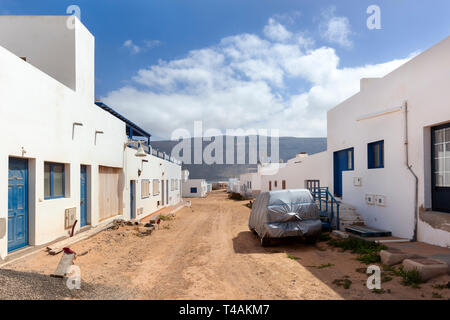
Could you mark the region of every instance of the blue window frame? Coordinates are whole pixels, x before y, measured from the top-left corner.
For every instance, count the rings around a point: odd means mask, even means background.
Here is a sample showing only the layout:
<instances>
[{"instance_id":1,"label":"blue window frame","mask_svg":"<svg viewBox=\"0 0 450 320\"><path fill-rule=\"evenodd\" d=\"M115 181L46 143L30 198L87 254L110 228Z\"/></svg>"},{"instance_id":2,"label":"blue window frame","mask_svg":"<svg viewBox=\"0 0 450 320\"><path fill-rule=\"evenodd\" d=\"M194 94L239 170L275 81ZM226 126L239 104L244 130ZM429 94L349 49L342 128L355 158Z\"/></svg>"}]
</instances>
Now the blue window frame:
<instances>
[{"instance_id":1,"label":"blue window frame","mask_svg":"<svg viewBox=\"0 0 450 320\"><path fill-rule=\"evenodd\" d=\"M190 189L190 193L197 193L197 188L195 187L191 187Z\"/></svg>"},{"instance_id":2,"label":"blue window frame","mask_svg":"<svg viewBox=\"0 0 450 320\"><path fill-rule=\"evenodd\" d=\"M65 168L64 164L57 163L45 162L44 165L44 199L50 199L65 198Z\"/></svg>"},{"instance_id":3,"label":"blue window frame","mask_svg":"<svg viewBox=\"0 0 450 320\"><path fill-rule=\"evenodd\" d=\"M373 169L384 168L384 140L383 140L371 143L368 144L368 169Z\"/></svg>"}]
</instances>

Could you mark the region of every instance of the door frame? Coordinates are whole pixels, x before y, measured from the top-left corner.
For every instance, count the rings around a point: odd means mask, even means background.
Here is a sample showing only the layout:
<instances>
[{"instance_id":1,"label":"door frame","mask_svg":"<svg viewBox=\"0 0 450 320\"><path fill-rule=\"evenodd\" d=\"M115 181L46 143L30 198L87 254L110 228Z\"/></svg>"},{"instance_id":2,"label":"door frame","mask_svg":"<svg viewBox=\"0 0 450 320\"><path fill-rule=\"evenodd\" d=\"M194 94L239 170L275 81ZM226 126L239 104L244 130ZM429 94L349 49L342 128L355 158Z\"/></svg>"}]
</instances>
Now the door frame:
<instances>
[{"instance_id":1,"label":"door frame","mask_svg":"<svg viewBox=\"0 0 450 320\"><path fill-rule=\"evenodd\" d=\"M89 181L88 166L86 165L81 164L80 167L80 228L82 228L88 225L89 225L89 192ZM85 211L86 219L85 223L83 226L81 216L82 218L81 193L81 183L82 171L83 167L85 170L85 197L85 203L86 213Z\"/></svg>"},{"instance_id":2,"label":"door frame","mask_svg":"<svg viewBox=\"0 0 450 320\"><path fill-rule=\"evenodd\" d=\"M162 179L161 182L161 205L164 206L165 204L165 186L164 179Z\"/></svg>"},{"instance_id":3,"label":"door frame","mask_svg":"<svg viewBox=\"0 0 450 320\"><path fill-rule=\"evenodd\" d=\"M435 139L434 134L436 130L438 130L446 128L450 128L450 123L446 123L446 124L439 125L437 126L431 127L431 196L432 210L434 211L441 212L450 213L450 208L440 208L436 206L435 196L436 194L436 190L434 190L438 188L441 189L448 189L449 194L450 192L450 187L436 187L435 185L436 181L435 172Z\"/></svg>"},{"instance_id":4,"label":"door frame","mask_svg":"<svg viewBox=\"0 0 450 320\"><path fill-rule=\"evenodd\" d=\"M10 164L11 160L19 161L23 161L25 165L25 188L26 192L25 201L25 218L26 220L25 225L26 229L25 236L25 242L18 246L14 246L10 249L9 242L9 227L7 227L7 252L9 253L21 249L30 245L30 216L29 195L30 197L29 182L30 177L29 168L29 159L20 158L16 157L8 157L8 182L9 180L9 176ZM9 213L6 218L9 220ZM8 201L9 204L9 198Z\"/></svg>"},{"instance_id":5,"label":"door frame","mask_svg":"<svg viewBox=\"0 0 450 320\"><path fill-rule=\"evenodd\" d=\"M354 147L350 147L345 149L339 150L333 152L333 192L334 196L341 197L343 196L343 185L342 180L344 171L353 171L355 166L354 161ZM341 154L345 154L345 161L348 165L348 152L352 150L351 168L346 167L346 169L342 169L342 171L339 167L338 160L338 154L343 153ZM340 194L337 193L337 189L336 187L338 183L340 186ZM337 180L337 176L340 175L340 179L339 183Z\"/></svg>"},{"instance_id":6,"label":"door frame","mask_svg":"<svg viewBox=\"0 0 450 320\"><path fill-rule=\"evenodd\" d=\"M136 180L130 180L130 219L136 219Z\"/></svg>"}]
</instances>

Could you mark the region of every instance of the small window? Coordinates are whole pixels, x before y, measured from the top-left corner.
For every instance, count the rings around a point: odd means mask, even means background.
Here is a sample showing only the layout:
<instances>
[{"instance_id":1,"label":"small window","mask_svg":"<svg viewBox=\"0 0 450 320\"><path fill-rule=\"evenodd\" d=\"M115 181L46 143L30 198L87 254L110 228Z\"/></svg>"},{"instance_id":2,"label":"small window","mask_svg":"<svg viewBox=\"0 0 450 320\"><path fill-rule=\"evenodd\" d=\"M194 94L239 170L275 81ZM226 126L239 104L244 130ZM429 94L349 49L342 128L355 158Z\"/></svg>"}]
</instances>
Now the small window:
<instances>
[{"instance_id":1,"label":"small window","mask_svg":"<svg viewBox=\"0 0 450 320\"><path fill-rule=\"evenodd\" d=\"M160 181L155 179L154 181L153 179L153 195L156 196L154 195L159 195L159 187Z\"/></svg>"},{"instance_id":2,"label":"small window","mask_svg":"<svg viewBox=\"0 0 450 320\"><path fill-rule=\"evenodd\" d=\"M274 186L276 189L277 185L277 180L275 180L274 182Z\"/></svg>"},{"instance_id":3,"label":"small window","mask_svg":"<svg viewBox=\"0 0 450 320\"><path fill-rule=\"evenodd\" d=\"M146 179L141 181L141 197L142 199L147 198L150 196L150 181Z\"/></svg>"},{"instance_id":4,"label":"small window","mask_svg":"<svg viewBox=\"0 0 450 320\"><path fill-rule=\"evenodd\" d=\"M197 193L197 188L195 187L191 187L190 189L190 193Z\"/></svg>"},{"instance_id":5,"label":"small window","mask_svg":"<svg viewBox=\"0 0 450 320\"><path fill-rule=\"evenodd\" d=\"M352 148L347 150L347 170L354 170L354 149Z\"/></svg>"},{"instance_id":6,"label":"small window","mask_svg":"<svg viewBox=\"0 0 450 320\"><path fill-rule=\"evenodd\" d=\"M273 190L272 189L272 183L273 182L269 181L269 191Z\"/></svg>"},{"instance_id":7,"label":"small window","mask_svg":"<svg viewBox=\"0 0 450 320\"><path fill-rule=\"evenodd\" d=\"M286 188L286 180L282 180L282 189L285 190Z\"/></svg>"},{"instance_id":8,"label":"small window","mask_svg":"<svg viewBox=\"0 0 450 320\"><path fill-rule=\"evenodd\" d=\"M45 162L44 165L44 198L47 199L63 198L65 195L65 180L64 182L65 169L64 164Z\"/></svg>"},{"instance_id":9,"label":"small window","mask_svg":"<svg viewBox=\"0 0 450 320\"><path fill-rule=\"evenodd\" d=\"M368 146L368 169L384 168L384 141L376 141L378 142L369 143Z\"/></svg>"}]
</instances>

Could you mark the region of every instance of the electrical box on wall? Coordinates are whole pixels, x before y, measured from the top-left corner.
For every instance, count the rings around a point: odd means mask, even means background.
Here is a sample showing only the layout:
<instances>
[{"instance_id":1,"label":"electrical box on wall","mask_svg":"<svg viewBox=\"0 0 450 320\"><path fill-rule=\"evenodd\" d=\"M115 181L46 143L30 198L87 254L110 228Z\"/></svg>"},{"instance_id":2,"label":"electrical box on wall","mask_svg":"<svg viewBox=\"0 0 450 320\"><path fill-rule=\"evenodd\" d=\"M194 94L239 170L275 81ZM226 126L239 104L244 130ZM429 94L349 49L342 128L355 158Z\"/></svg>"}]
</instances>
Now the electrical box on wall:
<instances>
[{"instance_id":1,"label":"electrical box on wall","mask_svg":"<svg viewBox=\"0 0 450 320\"><path fill-rule=\"evenodd\" d=\"M354 186L361 186L362 184L361 179L362 181L361 177L355 177L354 176L353 181Z\"/></svg>"},{"instance_id":2,"label":"electrical box on wall","mask_svg":"<svg viewBox=\"0 0 450 320\"><path fill-rule=\"evenodd\" d=\"M376 195L375 197L375 201L377 206L385 206L385 196L381 195Z\"/></svg>"},{"instance_id":3,"label":"electrical box on wall","mask_svg":"<svg viewBox=\"0 0 450 320\"><path fill-rule=\"evenodd\" d=\"M373 195L366 194L365 199L367 204L370 205L374 205L375 203L375 196Z\"/></svg>"},{"instance_id":4,"label":"electrical box on wall","mask_svg":"<svg viewBox=\"0 0 450 320\"><path fill-rule=\"evenodd\" d=\"M76 218L76 209L75 207L73 208L65 209L65 229L73 228L72 227L75 222Z\"/></svg>"}]
</instances>

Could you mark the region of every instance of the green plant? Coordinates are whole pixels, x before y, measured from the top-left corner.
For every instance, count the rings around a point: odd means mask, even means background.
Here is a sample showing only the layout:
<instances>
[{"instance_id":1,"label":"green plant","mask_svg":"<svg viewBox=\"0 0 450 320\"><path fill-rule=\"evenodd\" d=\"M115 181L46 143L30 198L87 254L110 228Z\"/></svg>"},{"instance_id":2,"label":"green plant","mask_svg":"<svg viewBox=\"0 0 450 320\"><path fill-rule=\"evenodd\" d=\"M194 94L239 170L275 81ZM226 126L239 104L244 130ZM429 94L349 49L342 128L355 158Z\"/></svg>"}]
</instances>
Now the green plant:
<instances>
[{"instance_id":1,"label":"green plant","mask_svg":"<svg viewBox=\"0 0 450 320\"><path fill-rule=\"evenodd\" d=\"M437 299L442 298L442 295L436 292L432 292L432 298L439 298Z\"/></svg>"},{"instance_id":2,"label":"green plant","mask_svg":"<svg viewBox=\"0 0 450 320\"><path fill-rule=\"evenodd\" d=\"M450 289L450 282L446 283L448 284L441 284L433 285L432 287L435 289L441 290L446 289Z\"/></svg>"},{"instance_id":3,"label":"green plant","mask_svg":"<svg viewBox=\"0 0 450 320\"><path fill-rule=\"evenodd\" d=\"M365 264L371 264L376 263L381 261L381 258L379 254L377 253L371 253L367 254L363 254L358 257L356 259Z\"/></svg>"},{"instance_id":4,"label":"green plant","mask_svg":"<svg viewBox=\"0 0 450 320\"><path fill-rule=\"evenodd\" d=\"M229 194L228 198L233 200L242 201L246 199L241 195L241 194L232 192L232 193Z\"/></svg>"},{"instance_id":5,"label":"green plant","mask_svg":"<svg viewBox=\"0 0 450 320\"><path fill-rule=\"evenodd\" d=\"M346 278L342 279L335 279L332 283L340 287L341 286L343 286L344 289L349 289L352 283L352 281L350 279Z\"/></svg>"},{"instance_id":6,"label":"green plant","mask_svg":"<svg viewBox=\"0 0 450 320\"><path fill-rule=\"evenodd\" d=\"M368 254L378 252L387 248L385 245L381 245L376 243L360 239L350 237L346 239L332 239L328 241L328 244L334 247L340 248L344 251L350 250L352 253L363 254Z\"/></svg>"},{"instance_id":7,"label":"green plant","mask_svg":"<svg viewBox=\"0 0 450 320\"><path fill-rule=\"evenodd\" d=\"M328 241L328 244L334 247L341 248L343 252L348 250L352 252L361 255L356 259L365 264L369 264L376 263L382 261L378 253L378 252L384 249L386 249L386 245L381 245L374 242L367 241L360 239L350 237L346 239L332 239Z\"/></svg>"},{"instance_id":8,"label":"green plant","mask_svg":"<svg viewBox=\"0 0 450 320\"><path fill-rule=\"evenodd\" d=\"M322 269L334 266L334 264L329 263L327 264L323 264L317 267L317 269Z\"/></svg>"},{"instance_id":9,"label":"green plant","mask_svg":"<svg viewBox=\"0 0 450 320\"><path fill-rule=\"evenodd\" d=\"M420 274L417 270L404 270L403 267L400 267L397 273L397 274L403 278L401 282L402 284L406 286L410 286L413 288L420 288L419 284L423 283Z\"/></svg>"},{"instance_id":10,"label":"green plant","mask_svg":"<svg viewBox=\"0 0 450 320\"><path fill-rule=\"evenodd\" d=\"M290 259L295 260L299 260L300 258L294 256L286 252L287 257Z\"/></svg>"},{"instance_id":11,"label":"green plant","mask_svg":"<svg viewBox=\"0 0 450 320\"><path fill-rule=\"evenodd\" d=\"M162 221L169 221L173 219L171 216L160 215L159 219Z\"/></svg>"},{"instance_id":12,"label":"green plant","mask_svg":"<svg viewBox=\"0 0 450 320\"><path fill-rule=\"evenodd\" d=\"M390 276L383 273L382 272L381 282L383 283L391 281L393 278Z\"/></svg>"},{"instance_id":13,"label":"green plant","mask_svg":"<svg viewBox=\"0 0 450 320\"><path fill-rule=\"evenodd\" d=\"M318 239L319 242L329 241L331 238L330 233L321 233Z\"/></svg>"},{"instance_id":14,"label":"green plant","mask_svg":"<svg viewBox=\"0 0 450 320\"><path fill-rule=\"evenodd\" d=\"M366 274L367 269L363 267L364 268L356 268L355 272L356 270L356 272Z\"/></svg>"}]
</instances>

